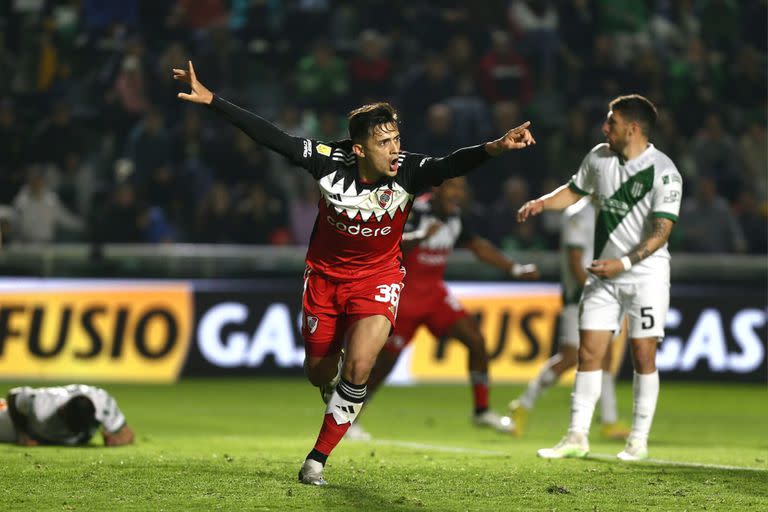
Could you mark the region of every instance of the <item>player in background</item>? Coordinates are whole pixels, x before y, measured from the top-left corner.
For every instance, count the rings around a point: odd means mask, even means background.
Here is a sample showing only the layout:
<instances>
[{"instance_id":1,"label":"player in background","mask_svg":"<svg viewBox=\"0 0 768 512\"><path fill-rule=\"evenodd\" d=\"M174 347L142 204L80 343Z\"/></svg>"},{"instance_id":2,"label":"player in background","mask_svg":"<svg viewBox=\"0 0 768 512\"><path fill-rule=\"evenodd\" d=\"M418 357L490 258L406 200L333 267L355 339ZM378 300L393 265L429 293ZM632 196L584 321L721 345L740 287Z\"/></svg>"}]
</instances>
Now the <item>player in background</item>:
<instances>
[{"instance_id":1,"label":"player in background","mask_svg":"<svg viewBox=\"0 0 768 512\"><path fill-rule=\"evenodd\" d=\"M539 274L535 264L522 265L511 260L487 240L473 233L462 217L460 207L466 196L466 180L462 176L444 182L439 187L435 187L430 197L421 197L415 202L405 228L401 244L406 272L405 285L400 296L399 315L394 332L379 355L368 382L368 401L391 372L405 347L409 344L416 330L424 324L437 339L446 336L459 340L468 350L468 367L473 394L473 421L477 426L491 427L501 432L512 432L515 428L509 418L501 416L489 409L488 357L484 339L474 318L467 313L448 289L444 281L447 259L455 247L467 247L481 261L497 268L514 278L527 280L539 278ZM357 422L348 432L348 437L356 439L370 439L370 435Z\"/></svg>"},{"instance_id":2,"label":"player in background","mask_svg":"<svg viewBox=\"0 0 768 512\"><path fill-rule=\"evenodd\" d=\"M103 389L86 385L74 384L61 387L45 387L41 388L19 387L10 390L6 399L0 399L0 442L15 443L26 446L36 446L40 444L79 445L87 443L100 428L106 446L117 446L133 443L134 434L113 397Z\"/></svg>"},{"instance_id":3,"label":"player in background","mask_svg":"<svg viewBox=\"0 0 768 512\"><path fill-rule=\"evenodd\" d=\"M535 142L526 124L509 131L498 139L476 146L460 149L443 158L401 152L397 113L387 102L366 105L351 112L348 121L350 140L323 142L289 136L262 118L215 95L198 81L191 62L187 70L173 69L174 78L190 85L191 93L178 93L180 99L205 105L242 130L254 140L304 168L317 180L320 190L319 211L308 248L304 283L302 332L306 353L305 369L311 384L320 387L327 404L318 439L299 470L299 481L306 484L325 485L323 471L327 458L357 416L365 399L369 374L395 323L404 273L401 264L400 239L414 196L447 179L465 174L492 157L513 149L522 149Z\"/></svg>"},{"instance_id":4,"label":"player in background","mask_svg":"<svg viewBox=\"0 0 768 512\"><path fill-rule=\"evenodd\" d=\"M667 242L679 212L682 193L682 179L673 162L648 141L657 118L656 108L648 99L635 94L618 97L611 102L603 130L607 140L591 150L569 182L550 193L523 204L518 213L519 223L546 210L562 210L588 194L596 201L597 211L594 245L594 260L587 269L589 273L581 299L579 319L580 339L577 370L572 397L570 427L562 440L552 448L538 450L538 455L545 458L584 457L589 453L588 435L595 406L601 392L603 358L624 314L628 315L628 330L635 372L633 386L634 394L633 425L625 447L617 456L623 460L638 460L648 457L647 442L659 392L659 378L655 363L657 345L663 337L666 316L669 304L670 260Z\"/></svg>"},{"instance_id":5,"label":"player in background","mask_svg":"<svg viewBox=\"0 0 768 512\"><path fill-rule=\"evenodd\" d=\"M562 220L560 246L560 271L563 294L563 308L560 314L557 354L547 360L537 377L530 381L524 393L510 403L510 413L515 425L515 433L520 436L526 431L529 414L539 396L558 381L561 375L577 364L579 340L578 313L578 305L587 276L587 268L593 260L593 240L595 221L595 208L587 197L564 210ZM604 437L625 440L630 431L618 418L615 389L615 377L611 371L611 351L609 348L603 360L602 384L600 397L602 430Z\"/></svg>"}]
</instances>

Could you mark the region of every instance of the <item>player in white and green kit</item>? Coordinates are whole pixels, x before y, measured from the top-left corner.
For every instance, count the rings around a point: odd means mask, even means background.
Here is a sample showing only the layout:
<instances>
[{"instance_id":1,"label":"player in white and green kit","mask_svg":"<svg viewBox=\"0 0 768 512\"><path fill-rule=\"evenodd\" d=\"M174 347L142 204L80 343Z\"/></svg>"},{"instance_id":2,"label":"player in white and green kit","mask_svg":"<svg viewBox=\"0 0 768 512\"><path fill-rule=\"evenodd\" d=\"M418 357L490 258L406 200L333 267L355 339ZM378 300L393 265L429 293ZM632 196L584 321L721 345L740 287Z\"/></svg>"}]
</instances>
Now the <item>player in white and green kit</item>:
<instances>
[{"instance_id":1,"label":"player in white and green kit","mask_svg":"<svg viewBox=\"0 0 768 512\"><path fill-rule=\"evenodd\" d=\"M663 338L665 321L669 304L670 262L667 241L679 212L682 193L682 179L673 162L648 141L657 118L656 108L650 101L639 95L619 96L612 101L603 129L607 142L592 148L569 183L544 196L526 203L517 213L520 222L543 211L565 209L585 195L591 195L597 205L594 245L595 259L588 268L590 275L585 284L579 315L580 339L578 368L572 397L571 418L568 434L554 447L539 450L538 455L545 458L584 457L589 453L588 434L595 406L600 395L602 379L601 364L614 331L618 329L623 313L628 316L628 329L635 371L633 424L625 449L617 455L622 460L638 460L648 457L647 442L659 391L659 379L655 364L657 344Z\"/></svg>"},{"instance_id":2,"label":"player in white and green kit","mask_svg":"<svg viewBox=\"0 0 768 512\"><path fill-rule=\"evenodd\" d=\"M69 386L34 388L26 386L10 389L6 399L0 399L0 442L16 443L27 446L34 446L40 444L76 445L87 443L100 427L106 446L115 446L133 443L134 433L126 423L126 419L113 397L102 388L79 384L67 385Z\"/></svg>"},{"instance_id":3,"label":"player in white and green kit","mask_svg":"<svg viewBox=\"0 0 768 512\"><path fill-rule=\"evenodd\" d=\"M593 260L594 233L596 212L591 200L586 197L564 210L562 218L560 245L560 272L563 295L563 308L560 314L558 334L558 352L546 361L538 375L530 381L524 392L509 404L510 414L514 420L516 436L523 435L527 427L528 416L539 396L558 381L562 374L577 365L579 340L578 307L584 284L588 276L587 268ZM601 432L605 438L625 440L629 432L628 428L618 419L618 415L614 381L615 377L611 371L611 350L607 350L602 365L603 370L600 403Z\"/></svg>"}]
</instances>

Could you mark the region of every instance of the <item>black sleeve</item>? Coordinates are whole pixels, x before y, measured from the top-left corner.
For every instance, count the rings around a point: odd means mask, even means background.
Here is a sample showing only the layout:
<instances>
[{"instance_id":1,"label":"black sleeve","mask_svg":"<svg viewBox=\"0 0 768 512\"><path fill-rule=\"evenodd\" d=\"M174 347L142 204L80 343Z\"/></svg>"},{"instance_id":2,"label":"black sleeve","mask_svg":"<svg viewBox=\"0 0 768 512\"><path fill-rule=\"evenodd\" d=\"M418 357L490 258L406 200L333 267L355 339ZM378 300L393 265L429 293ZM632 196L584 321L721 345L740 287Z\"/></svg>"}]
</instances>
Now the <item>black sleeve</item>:
<instances>
[{"instance_id":1,"label":"black sleeve","mask_svg":"<svg viewBox=\"0 0 768 512\"><path fill-rule=\"evenodd\" d=\"M308 139L304 139L287 134L268 121L257 115L229 102L215 94L209 108L228 121L239 128L256 142L284 156L293 163L306 169L315 177L319 178L328 165L330 150L324 157L316 147L330 148L320 143Z\"/></svg>"},{"instance_id":2,"label":"black sleeve","mask_svg":"<svg viewBox=\"0 0 768 512\"><path fill-rule=\"evenodd\" d=\"M432 186L437 186L445 180L466 174L491 158L485 149L484 144L460 149L445 157L437 158L414 154L407 154L403 162L402 177L404 188L414 194L418 194Z\"/></svg>"},{"instance_id":3,"label":"black sleeve","mask_svg":"<svg viewBox=\"0 0 768 512\"><path fill-rule=\"evenodd\" d=\"M462 215L460 218L461 222L461 229L456 242L456 246L463 246L472 240L477 237L477 235L474 230L466 216Z\"/></svg>"}]
</instances>

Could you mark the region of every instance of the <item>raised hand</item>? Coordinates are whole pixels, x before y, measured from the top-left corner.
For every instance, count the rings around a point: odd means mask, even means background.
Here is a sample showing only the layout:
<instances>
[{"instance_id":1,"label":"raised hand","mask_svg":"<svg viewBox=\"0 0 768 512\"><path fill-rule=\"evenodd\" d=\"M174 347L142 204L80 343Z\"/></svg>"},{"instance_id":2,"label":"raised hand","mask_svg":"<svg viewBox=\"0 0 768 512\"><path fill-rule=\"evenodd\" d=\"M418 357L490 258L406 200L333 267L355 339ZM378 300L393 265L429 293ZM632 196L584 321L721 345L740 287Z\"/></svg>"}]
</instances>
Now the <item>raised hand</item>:
<instances>
[{"instance_id":1,"label":"raised hand","mask_svg":"<svg viewBox=\"0 0 768 512\"><path fill-rule=\"evenodd\" d=\"M535 199L527 202L518 210L517 217L518 222L522 223L526 221L529 216L534 216L538 215L543 211L544 207L544 201L541 199Z\"/></svg>"},{"instance_id":2,"label":"raised hand","mask_svg":"<svg viewBox=\"0 0 768 512\"><path fill-rule=\"evenodd\" d=\"M508 131L504 136L492 142L486 144L486 149L490 155L494 156L513 149L521 149L536 143L534 138L528 128L531 124L529 120L521 125Z\"/></svg>"},{"instance_id":3,"label":"raised hand","mask_svg":"<svg viewBox=\"0 0 768 512\"><path fill-rule=\"evenodd\" d=\"M178 93L178 98L187 101L200 104L210 104L213 99L213 93L197 80L194 68L191 59L188 63L188 70L173 68L173 78L190 86L191 90L189 94L185 93Z\"/></svg>"}]
</instances>

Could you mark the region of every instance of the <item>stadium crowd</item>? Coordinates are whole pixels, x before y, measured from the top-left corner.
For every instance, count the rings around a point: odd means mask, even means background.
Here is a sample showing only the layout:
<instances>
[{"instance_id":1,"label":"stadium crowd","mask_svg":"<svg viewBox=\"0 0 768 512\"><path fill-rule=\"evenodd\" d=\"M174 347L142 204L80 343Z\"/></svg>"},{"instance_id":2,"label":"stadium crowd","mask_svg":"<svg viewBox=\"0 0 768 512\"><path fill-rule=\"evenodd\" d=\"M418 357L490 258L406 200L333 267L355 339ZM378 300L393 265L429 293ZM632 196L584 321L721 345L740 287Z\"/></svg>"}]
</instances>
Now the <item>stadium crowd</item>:
<instances>
[{"instance_id":1,"label":"stadium crowd","mask_svg":"<svg viewBox=\"0 0 768 512\"><path fill-rule=\"evenodd\" d=\"M345 113L367 100L391 100L401 111L404 150L441 155L531 119L538 143L536 148L495 159L469 177L472 193L465 208L476 231L506 249L556 249L560 215L546 215L524 224L515 223L515 213L525 200L562 183L577 169L586 150L603 140L600 129L608 100L621 93L636 92L651 98L660 108L660 121L652 141L675 161L686 182L683 210L671 244L674 251L767 253L768 175L766 0L490 0L481 2L278 0L25 0L0 4L0 206L4 241L47 243L70 241L145 243L179 242L307 245L319 197L314 180L214 116L178 101L171 70L191 60L213 91L272 120L291 134L329 141L345 138Z\"/></svg>"}]
</instances>

